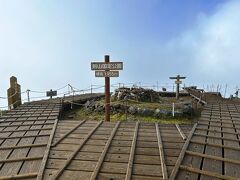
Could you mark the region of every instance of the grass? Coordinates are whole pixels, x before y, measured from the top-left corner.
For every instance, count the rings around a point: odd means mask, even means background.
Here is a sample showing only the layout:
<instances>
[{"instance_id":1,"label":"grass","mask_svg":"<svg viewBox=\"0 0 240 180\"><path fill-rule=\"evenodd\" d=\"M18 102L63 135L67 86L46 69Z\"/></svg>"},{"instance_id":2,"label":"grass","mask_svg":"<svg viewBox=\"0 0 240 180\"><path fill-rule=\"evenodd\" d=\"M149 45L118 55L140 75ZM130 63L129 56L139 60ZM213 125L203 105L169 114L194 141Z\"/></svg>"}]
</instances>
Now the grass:
<instances>
[{"instance_id":1,"label":"grass","mask_svg":"<svg viewBox=\"0 0 240 180\"><path fill-rule=\"evenodd\" d=\"M157 122L169 124L188 124L193 122L192 119L184 118L185 117L174 118L170 117L162 118L158 118L151 116L147 116L133 115L127 114L127 118L125 113L112 113L111 116L111 121L136 121L153 122ZM164 110L172 110L172 103L174 103L181 102L176 100L176 98L172 97L161 97L159 102L140 102L132 100L128 100L127 104L128 106L132 106L143 109L145 108L153 110L159 109ZM86 111L85 108L80 108L66 112L65 113L64 118L68 118L68 116L72 116L74 119L93 120L98 120L96 121L104 120L105 116L104 112ZM121 101L115 101L111 98L111 104L125 104L125 102ZM104 98L100 99L96 103L100 105L104 105ZM188 97L184 97L182 98L184 101L188 101L189 99ZM181 109L181 107L177 105L176 104L175 109L176 110Z\"/></svg>"},{"instance_id":2,"label":"grass","mask_svg":"<svg viewBox=\"0 0 240 180\"><path fill-rule=\"evenodd\" d=\"M147 108L152 110L161 109L168 110L172 110L172 103L176 103L180 102L173 97L161 97L160 100L160 102L141 102L133 100L128 100L127 103L127 105L132 106L134 106L138 108ZM116 101L112 99L111 102L111 104L126 104L124 101ZM102 99L96 102L99 103L97 104L104 105L104 99ZM177 105L175 105L175 109L177 110L182 108ZM182 98L186 101L190 99L187 97Z\"/></svg>"},{"instance_id":3,"label":"grass","mask_svg":"<svg viewBox=\"0 0 240 180\"><path fill-rule=\"evenodd\" d=\"M115 114L111 114L111 121L136 121L153 122L157 122L167 124L188 124L192 123L192 120L185 118L169 118L161 119L153 117L148 116L146 117L140 116L136 116L128 114L126 118L126 114L116 113ZM67 118L67 116L71 115L75 116L72 118L76 119L91 120L98 120L96 121L104 120L104 113L90 112L85 111L84 108L80 108L82 109L76 109L65 113L65 117L63 118Z\"/></svg>"},{"instance_id":4,"label":"grass","mask_svg":"<svg viewBox=\"0 0 240 180\"><path fill-rule=\"evenodd\" d=\"M5 114L8 112L4 110L0 112L0 117L5 115Z\"/></svg>"}]
</instances>

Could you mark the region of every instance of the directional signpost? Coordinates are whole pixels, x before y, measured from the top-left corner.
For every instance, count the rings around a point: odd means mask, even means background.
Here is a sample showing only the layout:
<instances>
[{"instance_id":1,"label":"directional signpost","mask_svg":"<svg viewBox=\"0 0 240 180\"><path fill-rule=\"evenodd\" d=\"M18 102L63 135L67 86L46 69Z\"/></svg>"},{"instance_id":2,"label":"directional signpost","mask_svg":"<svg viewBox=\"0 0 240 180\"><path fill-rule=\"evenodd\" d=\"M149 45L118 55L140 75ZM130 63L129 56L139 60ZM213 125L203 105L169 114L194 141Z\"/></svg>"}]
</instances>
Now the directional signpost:
<instances>
[{"instance_id":1,"label":"directional signpost","mask_svg":"<svg viewBox=\"0 0 240 180\"><path fill-rule=\"evenodd\" d=\"M57 91L52 91L52 88L51 90L46 92L46 96L49 97L50 97L51 100L53 96L57 96Z\"/></svg>"},{"instance_id":2,"label":"directional signpost","mask_svg":"<svg viewBox=\"0 0 240 180\"><path fill-rule=\"evenodd\" d=\"M170 77L170 79L172 79L176 80L175 83L177 85L176 92L176 99L179 99L179 94L180 84L182 84L182 81L179 79L186 79L186 77L182 77L179 75L175 76L177 77Z\"/></svg>"},{"instance_id":3,"label":"directional signpost","mask_svg":"<svg viewBox=\"0 0 240 180\"><path fill-rule=\"evenodd\" d=\"M110 77L119 77L119 71L117 70L123 70L123 62L110 62L110 58L109 55L105 55L105 62L92 62L91 65L91 70L94 70L95 72L95 77L104 77L105 79L105 121L110 121Z\"/></svg>"}]
</instances>

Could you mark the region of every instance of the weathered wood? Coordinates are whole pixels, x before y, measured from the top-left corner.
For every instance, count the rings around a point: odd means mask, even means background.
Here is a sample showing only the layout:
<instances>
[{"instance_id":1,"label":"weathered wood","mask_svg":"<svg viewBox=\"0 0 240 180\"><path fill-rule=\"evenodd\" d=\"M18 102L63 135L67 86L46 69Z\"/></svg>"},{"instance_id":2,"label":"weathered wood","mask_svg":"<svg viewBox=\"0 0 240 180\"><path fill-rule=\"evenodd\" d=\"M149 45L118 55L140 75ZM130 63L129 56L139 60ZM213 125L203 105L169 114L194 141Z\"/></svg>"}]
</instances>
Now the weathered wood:
<instances>
[{"instance_id":1,"label":"weathered wood","mask_svg":"<svg viewBox=\"0 0 240 180\"><path fill-rule=\"evenodd\" d=\"M238 147L234 147L223 145L216 144L205 142L203 142L192 140L190 142L195 144L199 144L211 146L222 148L226 149L230 149L240 151L240 148Z\"/></svg>"},{"instance_id":2,"label":"weathered wood","mask_svg":"<svg viewBox=\"0 0 240 180\"><path fill-rule=\"evenodd\" d=\"M48 141L44 156L41 164L37 178L37 180L41 180L43 179L43 175L44 171L46 165L50 150L51 145L54 135L57 125L58 121L58 119L56 119L54 125L50 136Z\"/></svg>"},{"instance_id":3,"label":"weathered wood","mask_svg":"<svg viewBox=\"0 0 240 180\"><path fill-rule=\"evenodd\" d=\"M39 135L34 135L20 136L6 137L0 137L0 139L10 139L23 138L34 138L39 137L50 136L50 134L41 134L43 135L37 134Z\"/></svg>"},{"instance_id":4,"label":"weathered wood","mask_svg":"<svg viewBox=\"0 0 240 180\"><path fill-rule=\"evenodd\" d=\"M59 139L51 145L53 146L51 147L54 147L58 144L65 138L79 127L86 121L81 121L81 122L74 127L74 128L69 131Z\"/></svg>"},{"instance_id":5,"label":"weathered wood","mask_svg":"<svg viewBox=\"0 0 240 180\"><path fill-rule=\"evenodd\" d=\"M197 130L200 130L212 132L223 133L236 135L240 135L240 133L232 132L224 131L220 131L216 129L213 130L209 129L201 128L197 128Z\"/></svg>"},{"instance_id":6,"label":"weathered wood","mask_svg":"<svg viewBox=\"0 0 240 180\"><path fill-rule=\"evenodd\" d=\"M231 163L240 165L240 161L239 160L235 160L226 158L221 158L223 157L209 155L195 152L190 151L186 151L186 155L187 154L194 156L198 156L209 159L220 161Z\"/></svg>"},{"instance_id":7,"label":"weathered wood","mask_svg":"<svg viewBox=\"0 0 240 180\"><path fill-rule=\"evenodd\" d=\"M96 166L90 179L93 180L95 180L97 177L103 162L109 148L113 138L115 135L120 124L120 122L121 121L117 122L115 127L112 132L111 135L108 140L106 145L105 146L105 147L98 161Z\"/></svg>"},{"instance_id":8,"label":"weathered wood","mask_svg":"<svg viewBox=\"0 0 240 180\"><path fill-rule=\"evenodd\" d=\"M215 125L211 124L212 127L225 128L229 128L229 126L217 125ZM200 125L205 125L207 124L211 121L208 121L208 123L203 123L200 121L197 123ZM238 130L240 130L240 128L235 128ZM231 125L230 123L229 125ZM217 122L216 121L216 123L217 123ZM219 122L218 121L218 123L219 123Z\"/></svg>"},{"instance_id":9,"label":"weathered wood","mask_svg":"<svg viewBox=\"0 0 240 180\"><path fill-rule=\"evenodd\" d=\"M240 140L238 139L226 138L222 137L218 137L210 135L206 135L197 133L194 133L194 135L199 136L203 136L204 137L218 139L231 141L240 142Z\"/></svg>"},{"instance_id":10,"label":"weathered wood","mask_svg":"<svg viewBox=\"0 0 240 180\"><path fill-rule=\"evenodd\" d=\"M162 140L161 135L159 130L159 126L158 123L155 123L155 125L158 141L158 145L160 158L162 171L163 179L168 179L167 167L166 166L164 153Z\"/></svg>"},{"instance_id":11,"label":"weathered wood","mask_svg":"<svg viewBox=\"0 0 240 180\"><path fill-rule=\"evenodd\" d=\"M42 144L33 144L29 145L15 146L10 146L0 147L0 150L15 149L27 148L40 147L48 145L45 143Z\"/></svg>"},{"instance_id":12,"label":"weathered wood","mask_svg":"<svg viewBox=\"0 0 240 180\"><path fill-rule=\"evenodd\" d=\"M175 124L176 127L178 131L183 139L184 140L188 139L187 138L186 136L179 125L177 124Z\"/></svg>"},{"instance_id":13,"label":"weathered wood","mask_svg":"<svg viewBox=\"0 0 240 180\"><path fill-rule=\"evenodd\" d=\"M214 160L206 157L222 157L222 153L223 153L221 148L217 147L209 146L205 146L205 152L198 154L204 154L202 168L200 169L207 171L209 171L217 173L222 174L222 162L218 161L212 161ZM209 136L221 137L221 133L220 133L213 130L217 130L217 128L210 125L209 126L209 131L204 130L204 132L208 133ZM222 140L220 139L212 138L208 138L207 141L208 142L215 144L219 144L220 145L222 144ZM202 174L201 179L211 180L212 178L207 177L203 175ZM197 151L196 153L198 153ZM190 152L191 154L191 151ZM189 153L188 154L189 156Z\"/></svg>"},{"instance_id":14,"label":"weathered wood","mask_svg":"<svg viewBox=\"0 0 240 180\"><path fill-rule=\"evenodd\" d=\"M8 159L2 160L1 158L0 163L8 163L12 162L25 161L38 160L44 158L41 156L37 156L39 157L28 157L22 158Z\"/></svg>"},{"instance_id":15,"label":"weathered wood","mask_svg":"<svg viewBox=\"0 0 240 180\"><path fill-rule=\"evenodd\" d=\"M132 143L130 154L129 159L127 170L125 178L125 180L130 180L132 175L133 168L134 154L135 156L136 143L138 134L139 122L136 122L136 124L133 138Z\"/></svg>"},{"instance_id":16,"label":"weathered wood","mask_svg":"<svg viewBox=\"0 0 240 180\"><path fill-rule=\"evenodd\" d=\"M197 122L193 127L182 149L178 159L174 168L169 179L171 180L175 180L177 174L179 170L179 168L183 159L188 146L192 137L197 126Z\"/></svg>"},{"instance_id":17,"label":"weathered wood","mask_svg":"<svg viewBox=\"0 0 240 180\"><path fill-rule=\"evenodd\" d=\"M2 176L1 175L0 180L7 180L20 179L24 179L33 178L37 177L37 173L30 173L26 174L22 174L7 176Z\"/></svg>"},{"instance_id":18,"label":"weathered wood","mask_svg":"<svg viewBox=\"0 0 240 180\"><path fill-rule=\"evenodd\" d=\"M86 142L92 135L103 122L101 120L94 128L84 139L79 145L77 149L70 155L64 164L56 173L53 178L55 179L59 178L65 169L70 163L72 160L83 146Z\"/></svg>"},{"instance_id":19,"label":"weathered wood","mask_svg":"<svg viewBox=\"0 0 240 180\"><path fill-rule=\"evenodd\" d=\"M209 118L207 119L202 119L200 118L200 123L203 124L201 122L207 122L211 121L212 122L219 123L219 120L211 120L213 119L209 120ZM223 124L227 124L232 125L232 121L226 122L227 121L222 121ZM240 123L236 122L234 122L234 124L239 125L240 125ZM219 119L220 119L220 118L219 117ZM219 124L219 126L220 126L220 125ZM224 126L223 125L223 127L224 127Z\"/></svg>"},{"instance_id":20,"label":"weathered wood","mask_svg":"<svg viewBox=\"0 0 240 180\"><path fill-rule=\"evenodd\" d=\"M227 180L237 180L237 178L229 176L227 176L220 174L208 171L206 171L190 167L186 166L182 166L182 164L179 168L183 170L185 170L191 172L200 174L216 178Z\"/></svg>"},{"instance_id":21,"label":"weathered wood","mask_svg":"<svg viewBox=\"0 0 240 180\"><path fill-rule=\"evenodd\" d=\"M224 170L225 175L227 175L235 177L240 177L240 165L238 164L225 162L224 165ZM227 133L223 133L223 137L226 139L229 139L238 140L238 141L233 141L225 140L223 141L224 145L236 147L240 147L239 145L239 136L237 135ZM240 161L240 151L238 150L228 149L224 149L224 158L232 159L232 160L236 161ZM236 131L234 123L233 123L231 128L223 128L224 131L227 131L232 133Z\"/></svg>"},{"instance_id":22,"label":"weathered wood","mask_svg":"<svg viewBox=\"0 0 240 180\"><path fill-rule=\"evenodd\" d=\"M26 124L12 125L1 125L1 124L0 122L0 127L15 127L24 126L37 125L52 125L55 123L53 122L49 123L39 123L33 124L35 123L30 124ZM15 120L14 122L16 122ZM24 122L25 122L25 121L24 120Z\"/></svg>"}]
</instances>

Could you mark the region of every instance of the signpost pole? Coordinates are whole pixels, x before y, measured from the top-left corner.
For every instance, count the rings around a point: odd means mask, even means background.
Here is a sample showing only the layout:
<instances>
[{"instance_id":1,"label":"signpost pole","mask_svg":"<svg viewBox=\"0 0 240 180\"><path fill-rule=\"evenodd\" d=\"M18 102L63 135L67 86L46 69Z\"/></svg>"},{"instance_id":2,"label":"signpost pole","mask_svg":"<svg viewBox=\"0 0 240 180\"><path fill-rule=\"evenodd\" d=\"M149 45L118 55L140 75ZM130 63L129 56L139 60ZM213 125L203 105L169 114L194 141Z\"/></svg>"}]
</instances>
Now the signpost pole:
<instances>
[{"instance_id":1,"label":"signpost pole","mask_svg":"<svg viewBox=\"0 0 240 180\"><path fill-rule=\"evenodd\" d=\"M180 84L178 83L176 83L176 89L177 87L176 92L176 99L180 99L179 98ZM177 81L180 81L179 76L177 77Z\"/></svg>"},{"instance_id":2,"label":"signpost pole","mask_svg":"<svg viewBox=\"0 0 240 180\"><path fill-rule=\"evenodd\" d=\"M109 55L105 55L105 59L104 62L92 62L91 65L91 70L95 71L95 77L104 77L105 79L105 121L110 121L110 77L119 77L119 70L123 70L123 62L110 62L110 57ZM91 94L92 92L92 85L91 87Z\"/></svg>"},{"instance_id":3,"label":"signpost pole","mask_svg":"<svg viewBox=\"0 0 240 180\"><path fill-rule=\"evenodd\" d=\"M176 99L180 99L179 98L180 84L183 82L179 80L184 79L186 79L186 77L182 77L179 75L175 76L177 77L170 77L170 79L173 79L177 81L175 81L176 87ZM174 85L173 86L174 88Z\"/></svg>"},{"instance_id":4,"label":"signpost pole","mask_svg":"<svg viewBox=\"0 0 240 180\"><path fill-rule=\"evenodd\" d=\"M105 77L105 121L110 121L110 77ZM109 55L105 55L105 62L107 65L110 61Z\"/></svg>"}]
</instances>

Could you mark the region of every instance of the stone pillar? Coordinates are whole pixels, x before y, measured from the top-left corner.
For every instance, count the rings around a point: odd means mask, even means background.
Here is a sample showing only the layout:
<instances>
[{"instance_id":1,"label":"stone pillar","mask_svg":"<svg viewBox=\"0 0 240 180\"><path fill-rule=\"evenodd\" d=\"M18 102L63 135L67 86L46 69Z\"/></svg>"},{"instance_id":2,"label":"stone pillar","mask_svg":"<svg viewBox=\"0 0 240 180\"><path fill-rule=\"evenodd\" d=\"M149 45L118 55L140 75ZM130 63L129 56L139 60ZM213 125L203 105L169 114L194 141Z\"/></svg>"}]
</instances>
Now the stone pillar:
<instances>
[{"instance_id":1,"label":"stone pillar","mask_svg":"<svg viewBox=\"0 0 240 180\"><path fill-rule=\"evenodd\" d=\"M21 87L17 82L17 78L13 76L10 79L10 87L7 91L8 97L8 105L10 110L13 109L14 109L22 104L21 99Z\"/></svg>"}]
</instances>

